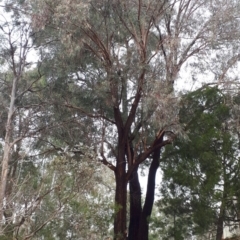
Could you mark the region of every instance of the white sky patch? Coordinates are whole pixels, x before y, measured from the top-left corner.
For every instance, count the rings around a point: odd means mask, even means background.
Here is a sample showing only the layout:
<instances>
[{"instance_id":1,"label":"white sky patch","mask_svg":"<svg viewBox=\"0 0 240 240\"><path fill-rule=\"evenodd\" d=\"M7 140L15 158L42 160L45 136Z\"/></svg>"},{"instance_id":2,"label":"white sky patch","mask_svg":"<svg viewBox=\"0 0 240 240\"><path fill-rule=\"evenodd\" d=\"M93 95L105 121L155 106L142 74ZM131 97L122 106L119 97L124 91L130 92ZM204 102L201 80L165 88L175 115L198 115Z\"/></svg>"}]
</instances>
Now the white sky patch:
<instances>
[{"instance_id":1,"label":"white sky patch","mask_svg":"<svg viewBox=\"0 0 240 240\"><path fill-rule=\"evenodd\" d=\"M146 192L147 188L148 178L149 168L144 170L144 176L143 174L139 174L139 181L141 186L142 192L142 196L146 196ZM156 178L155 183L156 183L155 188L155 200L159 199L158 194L159 187L161 186L162 179L163 175L162 177L162 172L160 168L159 167L156 174Z\"/></svg>"}]
</instances>

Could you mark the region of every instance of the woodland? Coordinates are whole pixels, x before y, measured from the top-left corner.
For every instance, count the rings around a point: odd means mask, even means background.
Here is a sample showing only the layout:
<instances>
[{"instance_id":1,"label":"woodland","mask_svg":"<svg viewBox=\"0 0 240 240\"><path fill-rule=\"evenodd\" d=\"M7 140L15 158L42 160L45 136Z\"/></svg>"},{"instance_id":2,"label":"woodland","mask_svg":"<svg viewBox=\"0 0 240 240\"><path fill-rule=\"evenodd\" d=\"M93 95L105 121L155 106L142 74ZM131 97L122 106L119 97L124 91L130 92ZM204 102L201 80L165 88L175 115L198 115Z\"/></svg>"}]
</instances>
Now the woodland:
<instances>
[{"instance_id":1,"label":"woodland","mask_svg":"<svg viewBox=\"0 0 240 240\"><path fill-rule=\"evenodd\" d=\"M223 240L226 227L234 238L239 231L240 223L240 93L239 85L240 59L240 1L236 0L0 0L0 7L0 220L0 240L85 240Z\"/></svg>"}]
</instances>

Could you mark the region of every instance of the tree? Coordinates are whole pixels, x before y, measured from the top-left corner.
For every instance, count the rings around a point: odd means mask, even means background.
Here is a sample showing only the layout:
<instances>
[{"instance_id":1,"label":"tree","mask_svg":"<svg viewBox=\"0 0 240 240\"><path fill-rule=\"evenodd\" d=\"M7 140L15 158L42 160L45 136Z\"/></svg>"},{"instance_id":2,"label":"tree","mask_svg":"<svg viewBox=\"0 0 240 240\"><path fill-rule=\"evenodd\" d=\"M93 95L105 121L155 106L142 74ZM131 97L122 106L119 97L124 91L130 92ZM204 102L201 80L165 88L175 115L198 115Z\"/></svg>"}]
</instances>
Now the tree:
<instances>
[{"instance_id":1,"label":"tree","mask_svg":"<svg viewBox=\"0 0 240 240\"><path fill-rule=\"evenodd\" d=\"M228 38L230 25L238 21L235 17L239 7L235 1L196 1L192 0L174 1L74 1L57 0L41 2L32 1L35 12L31 15L35 31L39 31L39 44L48 44L47 51L42 50L42 61L47 65L45 69L51 93L49 101L57 107L65 107L72 111L71 116L85 123L88 130L85 139L87 143L94 146L101 162L114 171L116 184L115 199L115 212L114 229L115 239L125 239L128 231L129 239L148 239L148 220L151 214L154 199L155 175L158 168L161 149L173 141L175 135L182 131L178 121L178 101L173 91L174 83L178 78L180 70L190 57L208 58L208 52L218 53L222 49L233 50L232 45L225 45L225 40L237 41L237 34L232 38ZM138 170L143 163L149 163L150 167L147 194L143 208L141 204L140 186L138 179ZM127 200L127 186L130 182L130 219L129 230L126 230ZM235 57L238 61L238 55L223 52L224 56L231 59ZM234 65L232 63L226 66L225 73Z\"/></svg>"},{"instance_id":2,"label":"tree","mask_svg":"<svg viewBox=\"0 0 240 240\"><path fill-rule=\"evenodd\" d=\"M228 95L217 88L211 88L207 87L188 94L182 99L182 106L180 110L180 120L185 126L185 128L188 133L188 139L177 139L172 146L168 146L164 154L164 160L160 164L164 173L163 184L161 191L163 199L159 201L159 207L167 216L174 219L174 224L168 224L175 240L180 238L175 236L178 225L182 239L189 230L185 228L192 226L190 231L194 235L203 235L214 228L216 240L221 240L223 233L223 226L231 226L232 222L239 222L238 214L239 210L236 202L239 202L239 184L237 180L239 177L239 164L238 147L239 141L235 134L231 130L233 116L227 101Z\"/></svg>"},{"instance_id":3,"label":"tree","mask_svg":"<svg viewBox=\"0 0 240 240\"><path fill-rule=\"evenodd\" d=\"M29 6L25 1L9 1L3 6L1 17L0 35L1 39L0 58L1 62L0 79L1 117L1 131L0 138L3 145L1 152L2 156L1 167L0 198L0 230L1 239L8 239L21 236L26 240L40 230L39 225L31 232L27 232L25 235L19 232L27 223L37 211L46 195L50 194L49 186L44 188L38 187L44 185L38 178L42 176L40 170L41 160L46 162L46 158L40 159L36 156L40 149L36 149L36 141L46 130L44 110L46 111L43 91L47 85L44 78L40 73L38 64L28 55L32 55L34 47L35 36L31 29L30 21L26 14ZM53 218L48 215L44 222L43 227ZM30 184L26 188L26 183L32 180L34 184ZM35 155L35 157L30 158L29 155ZM39 199L34 197L39 195Z\"/></svg>"},{"instance_id":4,"label":"tree","mask_svg":"<svg viewBox=\"0 0 240 240\"><path fill-rule=\"evenodd\" d=\"M99 167L88 162L86 153L91 154L88 150L84 151L84 164L79 163L82 159L78 156L76 162L70 162L68 155L67 161L63 156L53 160L50 152L66 154L66 149L56 148L56 139L61 133L58 123L50 120L45 112L50 113L51 107L45 108L44 90L47 86L44 76L41 75L36 62L31 62L27 55L32 49L34 38L27 17L20 14L27 9L23 2L23 9L15 2L6 6L6 12L14 13L11 19L5 11L3 17L5 23L1 25L2 35L1 58L2 66L0 75L1 83L0 87L1 95L1 132L0 137L4 147L1 151L3 158L1 188L2 192L1 207L1 239L19 238L24 239L29 239L35 236L48 236L53 237L58 235L67 239L69 234L76 239L89 237L98 239L108 234L109 226L109 220L112 216L112 207L108 200L113 198L109 192L110 184L106 181L109 174L105 174L104 183L99 175L102 171ZM54 133L52 138L55 142L49 149L49 142L44 142L43 136L48 131ZM80 215L74 215L74 226L71 224L71 233L65 230L69 227L68 223L72 220L76 209ZM70 151L71 158L80 149ZM68 175L62 177L63 171ZM86 193L88 189L87 197L81 193ZM53 166L57 162L59 167ZM102 211L95 211L101 207ZM79 184L80 177L83 183ZM91 226L94 218L94 226ZM57 128L58 133L53 130ZM106 194L106 187L109 187Z\"/></svg>"},{"instance_id":5,"label":"tree","mask_svg":"<svg viewBox=\"0 0 240 240\"><path fill-rule=\"evenodd\" d=\"M26 75L26 71L31 65L27 58L28 54L32 48L32 42L29 22L15 10L14 15L10 17L10 10L6 7L4 12L1 16L1 25L0 29L1 33L1 46L0 55L2 64L1 73L1 97L2 101L1 105L2 109L2 121L4 132L0 135L4 143L2 154L1 176L0 191L0 212L1 232L4 228L4 223L8 224L8 220L12 217L11 206L11 199L9 199L13 185L13 180L16 176L16 168L20 157L21 143L24 138L29 137L33 134L34 130L29 128L34 119L32 113L37 111L31 108L31 105L25 106L22 105L26 97L30 95L28 91L40 78L40 75L33 79Z\"/></svg>"}]
</instances>

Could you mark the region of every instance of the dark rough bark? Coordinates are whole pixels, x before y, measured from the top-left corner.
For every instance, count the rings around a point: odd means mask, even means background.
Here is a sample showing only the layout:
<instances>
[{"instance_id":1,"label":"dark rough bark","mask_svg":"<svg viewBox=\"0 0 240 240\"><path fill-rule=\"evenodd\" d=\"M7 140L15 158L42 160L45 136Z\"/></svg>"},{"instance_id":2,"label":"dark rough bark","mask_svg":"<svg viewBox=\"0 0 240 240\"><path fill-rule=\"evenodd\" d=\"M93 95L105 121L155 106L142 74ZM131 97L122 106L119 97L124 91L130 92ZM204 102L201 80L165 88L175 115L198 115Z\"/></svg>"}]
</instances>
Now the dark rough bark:
<instances>
[{"instance_id":1,"label":"dark rough bark","mask_svg":"<svg viewBox=\"0 0 240 240\"><path fill-rule=\"evenodd\" d=\"M114 231L114 240L121 240L126 239L126 191L126 185L124 177L120 176L116 176L116 186L115 205L115 212Z\"/></svg>"},{"instance_id":2,"label":"dark rough bark","mask_svg":"<svg viewBox=\"0 0 240 240\"><path fill-rule=\"evenodd\" d=\"M217 224L217 229L216 240L222 240L223 232L223 218L221 215L218 219Z\"/></svg>"},{"instance_id":3,"label":"dark rough bark","mask_svg":"<svg viewBox=\"0 0 240 240\"><path fill-rule=\"evenodd\" d=\"M136 169L132 174L129 182L130 188L130 219L128 233L128 240L134 240L138 234L139 227L141 214L142 210L141 201L141 189L138 176L138 169Z\"/></svg>"},{"instance_id":4,"label":"dark rough bark","mask_svg":"<svg viewBox=\"0 0 240 240\"><path fill-rule=\"evenodd\" d=\"M126 238L127 233L126 224L126 215L127 209L126 205L127 201L127 192L126 171L126 160L124 156L124 148L120 146L117 162L117 166L115 172L116 187L115 196L115 210L114 231L114 240L125 240Z\"/></svg>"},{"instance_id":5,"label":"dark rough bark","mask_svg":"<svg viewBox=\"0 0 240 240\"><path fill-rule=\"evenodd\" d=\"M148 179L147 193L146 194L145 203L142 210L141 201L141 189L138 177L138 167L133 171L129 180L130 188L130 219L128 235L128 240L133 240L137 239L142 240L148 240L149 217L150 218L154 201L155 189L155 179L157 170L159 166L159 161L160 157L161 147L160 147L154 151L152 157L152 162L149 170ZM156 142L157 145L163 142L163 133L161 136Z\"/></svg>"},{"instance_id":6,"label":"dark rough bark","mask_svg":"<svg viewBox=\"0 0 240 240\"><path fill-rule=\"evenodd\" d=\"M159 166L159 161L161 149L160 148L156 150L155 150L153 154L153 159L149 170L148 179L147 191L145 201L142 212L140 222L138 234L138 240L148 240L149 220L150 217L152 212L153 202L154 204L155 186L155 179L157 170ZM160 140L161 142L163 139L163 135Z\"/></svg>"}]
</instances>

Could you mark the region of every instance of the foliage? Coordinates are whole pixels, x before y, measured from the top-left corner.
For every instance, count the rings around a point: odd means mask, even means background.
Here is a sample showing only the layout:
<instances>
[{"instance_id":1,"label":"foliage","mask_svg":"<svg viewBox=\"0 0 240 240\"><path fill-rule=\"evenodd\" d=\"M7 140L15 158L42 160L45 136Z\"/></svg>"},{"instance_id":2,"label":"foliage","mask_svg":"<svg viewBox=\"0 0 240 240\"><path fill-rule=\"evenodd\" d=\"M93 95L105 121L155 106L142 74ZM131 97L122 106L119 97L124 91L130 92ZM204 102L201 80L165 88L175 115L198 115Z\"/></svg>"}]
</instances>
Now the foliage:
<instances>
[{"instance_id":1,"label":"foliage","mask_svg":"<svg viewBox=\"0 0 240 240\"><path fill-rule=\"evenodd\" d=\"M94 156L90 148L85 156L75 156L70 152L60 156L55 156L52 160L39 158L39 162L32 165L32 161L26 160L21 164L24 171L18 175L24 178L24 182L20 179L21 189L16 185L12 192L14 209L11 210L23 218L22 223L14 228L14 236L21 239L34 238L63 239L81 239L92 238L98 239L108 235L111 228L111 222L113 214L113 206L111 205L113 194L112 178L111 174L104 169L93 160ZM82 145L81 150L85 149L85 154L88 151ZM14 196L17 190L19 192L18 196ZM102 174L106 176L102 180ZM23 173L28 174L24 177Z\"/></svg>"},{"instance_id":2,"label":"foliage","mask_svg":"<svg viewBox=\"0 0 240 240\"><path fill-rule=\"evenodd\" d=\"M143 208L140 204L134 214L140 214L142 223L145 227L139 227L139 239L143 237L142 228L146 232L154 198L154 190L155 180L150 177L155 175L161 148L172 142L177 134L183 135L184 131L178 117L179 109L179 100L174 91L174 83L180 79L181 69L184 64L189 64L194 77L196 70L207 73L214 64L211 57L220 54L228 64L219 66L214 77L220 81L228 77L228 72L238 60L238 55L232 50L237 46L238 38L236 33L231 39L228 27L238 23L235 17L239 10L239 6L234 0L225 5L226 1L197 1L193 0L175 1L96 1L69 1L61 0L40 2L32 0L33 11L32 16L33 28L37 33L40 46L48 46L41 50L43 65L41 70L46 74L49 85L49 101L53 106L54 118L65 122L78 123L86 128L68 134L70 130L66 125L60 130L61 135L54 132L58 138L71 137L73 146L79 139L74 133L78 131L85 144L93 146L100 161L114 171L116 184L115 203L117 207L114 224L115 238L121 239L126 235L127 189L127 183L131 180L133 175L142 163L147 163L152 171L149 178L149 187ZM209 173L204 166L201 166L208 178ZM210 150L206 158L212 158ZM203 122L210 116L204 116ZM202 148L207 147L202 141ZM136 203L141 201L140 195Z\"/></svg>"},{"instance_id":3,"label":"foliage","mask_svg":"<svg viewBox=\"0 0 240 240\"><path fill-rule=\"evenodd\" d=\"M147 239L151 213L154 200L155 176L159 164L160 152L163 147L173 142L177 135L188 137L177 141L165 151L171 160L168 166L164 160L162 166L165 172L165 182L162 188L168 202L163 202L167 215L173 216L174 227L169 223L170 235L180 239L187 231L204 232L215 219L225 215L215 210L220 201L224 210L228 204L227 198L237 195L236 186L232 187L233 175L238 173L235 141L233 113L224 102L227 98L216 88L202 89L189 95L181 100L174 90L175 83L182 80L183 66L190 70L193 79L206 72L215 82L233 84L237 74L232 74L239 59L239 1L212 0L151 1L89 0L51 0L42 1L30 0L7 1L5 10L12 15L12 22L1 25L1 38L0 59L5 69L1 69L1 89L2 125L4 130L0 132L0 136L4 141L0 194L1 217L8 212L3 207L6 196L16 200L9 203L9 227L15 226L15 235L32 237L37 234L53 238L57 235L61 238L85 236L89 238L92 232L101 238L109 227L109 222L114 208L114 234L116 239L124 239L126 235L127 213L127 185L130 184L130 222L128 232L138 239ZM96 168L100 162L115 173L115 206L111 206L99 192L108 174L97 184L99 176L95 175ZM138 172L142 166L149 167L147 195L142 206ZM36 63L28 62L27 54L34 45L39 58ZM110 209L104 217L104 221L98 221L104 209ZM187 226L182 225L179 215L183 215ZM26 188L25 181L32 181L32 187ZM222 192L222 183L225 194L215 193L215 188ZM90 148L78 148L78 142ZM203 213L208 216L208 221L203 221ZM87 227L92 226L91 233L86 232ZM234 211L234 203L227 210ZM9 185L5 192L5 182ZM81 180L87 180L85 186Z\"/></svg>"},{"instance_id":4,"label":"foliage","mask_svg":"<svg viewBox=\"0 0 240 240\"><path fill-rule=\"evenodd\" d=\"M179 224L179 228L182 238L189 232L194 235L204 234L212 228L217 228L217 219L223 217L226 226L238 219L231 209L233 206L234 199L238 199L239 184L236 180L239 175L239 159L238 138L231 133L228 124L232 118L231 112L226 100L228 96L217 88L209 88L207 87L188 94L183 97L182 104L180 111L180 120L185 126L185 128L188 133L188 139L177 139L173 145L167 147L164 153L164 161L160 164L164 173L163 184L161 189L162 199L158 202L159 209L164 212L167 218L174 219L174 223L168 222L170 235L171 229L175 231ZM176 235L174 239L179 239Z\"/></svg>"}]
</instances>

